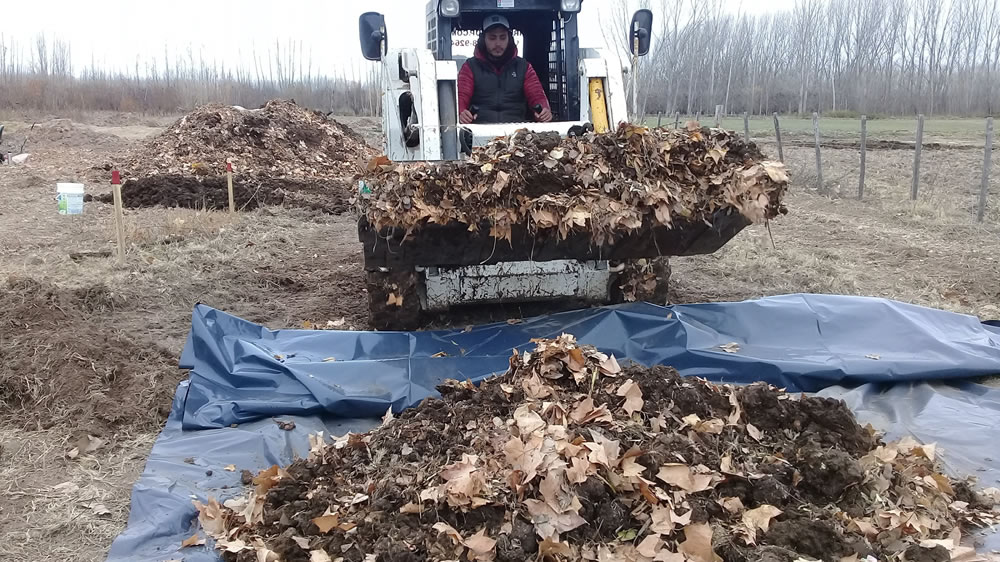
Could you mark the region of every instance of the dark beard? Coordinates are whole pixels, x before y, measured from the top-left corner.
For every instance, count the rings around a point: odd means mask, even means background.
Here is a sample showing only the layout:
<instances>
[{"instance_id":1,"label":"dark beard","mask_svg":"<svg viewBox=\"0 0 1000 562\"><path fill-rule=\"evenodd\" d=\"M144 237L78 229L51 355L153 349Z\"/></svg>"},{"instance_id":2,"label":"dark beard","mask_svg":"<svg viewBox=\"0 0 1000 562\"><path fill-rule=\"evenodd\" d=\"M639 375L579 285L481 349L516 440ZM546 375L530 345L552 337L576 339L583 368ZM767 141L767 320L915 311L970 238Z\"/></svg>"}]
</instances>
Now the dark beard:
<instances>
[{"instance_id":1,"label":"dark beard","mask_svg":"<svg viewBox=\"0 0 1000 562\"><path fill-rule=\"evenodd\" d=\"M490 63L499 68L503 66L514 57L515 43L512 36L504 53L499 57L493 56L486 47L484 34L481 34L477 44L477 49L481 51L486 57Z\"/></svg>"}]
</instances>

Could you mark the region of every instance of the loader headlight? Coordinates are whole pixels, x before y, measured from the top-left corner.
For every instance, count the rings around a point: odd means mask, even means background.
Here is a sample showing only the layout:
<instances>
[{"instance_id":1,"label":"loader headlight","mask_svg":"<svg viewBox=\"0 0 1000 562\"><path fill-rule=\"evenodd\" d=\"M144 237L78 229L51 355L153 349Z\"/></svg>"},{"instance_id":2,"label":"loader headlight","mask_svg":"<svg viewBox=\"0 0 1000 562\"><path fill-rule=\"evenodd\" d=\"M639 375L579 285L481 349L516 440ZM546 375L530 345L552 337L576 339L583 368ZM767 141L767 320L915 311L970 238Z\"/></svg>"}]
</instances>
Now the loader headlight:
<instances>
[{"instance_id":1,"label":"loader headlight","mask_svg":"<svg viewBox=\"0 0 1000 562\"><path fill-rule=\"evenodd\" d=\"M459 16L460 12L459 0L441 0L439 7L441 16L452 18ZM575 0L578 5L580 0Z\"/></svg>"},{"instance_id":2,"label":"loader headlight","mask_svg":"<svg viewBox=\"0 0 1000 562\"><path fill-rule=\"evenodd\" d=\"M561 0L561 12L574 13L579 12L581 8L581 0Z\"/></svg>"}]
</instances>

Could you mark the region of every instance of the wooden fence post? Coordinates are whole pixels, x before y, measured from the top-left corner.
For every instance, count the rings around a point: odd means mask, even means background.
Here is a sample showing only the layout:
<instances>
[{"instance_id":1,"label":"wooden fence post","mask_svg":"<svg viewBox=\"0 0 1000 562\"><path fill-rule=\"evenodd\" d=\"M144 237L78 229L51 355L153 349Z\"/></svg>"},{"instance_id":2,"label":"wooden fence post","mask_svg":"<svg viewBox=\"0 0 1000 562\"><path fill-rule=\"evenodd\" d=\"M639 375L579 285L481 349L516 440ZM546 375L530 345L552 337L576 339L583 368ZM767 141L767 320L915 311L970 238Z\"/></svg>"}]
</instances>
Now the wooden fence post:
<instances>
[{"instance_id":1,"label":"wooden fence post","mask_svg":"<svg viewBox=\"0 0 1000 562\"><path fill-rule=\"evenodd\" d=\"M778 149L779 159L782 163L784 162L783 153L783 149L781 137L779 120L778 113L774 111L773 115L775 132L776 134Z\"/></svg>"},{"instance_id":2,"label":"wooden fence post","mask_svg":"<svg viewBox=\"0 0 1000 562\"><path fill-rule=\"evenodd\" d=\"M991 158L993 139L993 117L989 117L987 121L986 140L984 155L984 159L982 180L977 217L977 222L983 222L986 210L989 187L989 179L991 164Z\"/></svg>"},{"instance_id":3,"label":"wooden fence post","mask_svg":"<svg viewBox=\"0 0 1000 562\"><path fill-rule=\"evenodd\" d=\"M231 214L235 213L234 189L233 186L233 170L231 162L226 162L227 181L228 191L229 211Z\"/></svg>"},{"instance_id":4,"label":"wooden fence post","mask_svg":"<svg viewBox=\"0 0 1000 562\"><path fill-rule=\"evenodd\" d=\"M658 112L657 117L657 127L658 129L661 128L662 124L662 112Z\"/></svg>"},{"instance_id":5,"label":"wooden fence post","mask_svg":"<svg viewBox=\"0 0 1000 562\"><path fill-rule=\"evenodd\" d=\"M715 128L721 128L721 120L723 109L723 105L717 104L715 108Z\"/></svg>"},{"instance_id":6,"label":"wooden fence post","mask_svg":"<svg viewBox=\"0 0 1000 562\"><path fill-rule=\"evenodd\" d=\"M124 265L125 261L125 238L124 229L123 206L120 175L119 170L112 170L112 182L114 210L114 221L116 233L117 247L117 260L119 265Z\"/></svg>"},{"instance_id":7,"label":"wooden fence post","mask_svg":"<svg viewBox=\"0 0 1000 562\"><path fill-rule=\"evenodd\" d=\"M750 140L749 125L749 121L748 112L745 111L743 115L745 135L745 139L749 144Z\"/></svg>"},{"instance_id":8,"label":"wooden fence post","mask_svg":"<svg viewBox=\"0 0 1000 562\"><path fill-rule=\"evenodd\" d=\"M700 122L702 117L702 113L700 110L696 112L695 120L700 126Z\"/></svg>"},{"instance_id":9,"label":"wooden fence post","mask_svg":"<svg viewBox=\"0 0 1000 562\"><path fill-rule=\"evenodd\" d=\"M924 115L919 113L918 118L915 149L914 155L913 174L911 192L911 200L916 201L918 196L920 168L920 162L922 147L922 140L924 125Z\"/></svg>"},{"instance_id":10,"label":"wooden fence post","mask_svg":"<svg viewBox=\"0 0 1000 562\"><path fill-rule=\"evenodd\" d=\"M819 118L818 113L814 112L812 116L815 141L815 148L817 171L817 188L820 193L824 193L825 189L822 172L820 139Z\"/></svg>"},{"instance_id":11,"label":"wooden fence post","mask_svg":"<svg viewBox=\"0 0 1000 562\"><path fill-rule=\"evenodd\" d=\"M675 116L674 129L679 129L680 116L680 112L675 112Z\"/></svg>"},{"instance_id":12,"label":"wooden fence post","mask_svg":"<svg viewBox=\"0 0 1000 562\"><path fill-rule=\"evenodd\" d=\"M865 184L866 162L866 147L867 125L867 119L866 115L861 115L861 129L860 152L860 175L858 195L858 201L863 199Z\"/></svg>"}]
</instances>

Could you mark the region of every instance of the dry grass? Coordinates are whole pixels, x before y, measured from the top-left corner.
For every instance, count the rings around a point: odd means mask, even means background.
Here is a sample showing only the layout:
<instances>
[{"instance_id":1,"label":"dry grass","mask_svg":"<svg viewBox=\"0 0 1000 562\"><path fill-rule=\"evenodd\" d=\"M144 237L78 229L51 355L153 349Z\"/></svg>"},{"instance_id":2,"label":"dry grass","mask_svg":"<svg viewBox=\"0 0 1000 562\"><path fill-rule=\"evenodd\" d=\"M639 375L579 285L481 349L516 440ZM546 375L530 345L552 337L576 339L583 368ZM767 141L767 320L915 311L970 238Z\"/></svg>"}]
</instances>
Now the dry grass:
<instances>
[{"instance_id":1,"label":"dry grass","mask_svg":"<svg viewBox=\"0 0 1000 562\"><path fill-rule=\"evenodd\" d=\"M714 255L673 259L678 298L686 301L737 300L797 292L877 296L989 318L1000 318L1000 286L994 281L1000 277L1000 238L995 231L969 224L960 225L898 212L885 213L873 205L850 200L833 199L793 190L788 201L790 214L771 223L771 235L763 225L749 228Z\"/></svg>"},{"instance_id":2,"label":"dry grass","mask_svg":"<svg viewBox=\"0 0 1000 562\"><path fill-rule=\"evenodd\" d=\"M65 457L71 446L66 432L57 430L24 432L0 429L0 537L0 560L7 562L35 562L45 560L104 561L110 541L123 530L128 517L131 484L139 475L156 436L153 432L112 436L104 447L74 460Z\"/></svg>"}]
</instances>

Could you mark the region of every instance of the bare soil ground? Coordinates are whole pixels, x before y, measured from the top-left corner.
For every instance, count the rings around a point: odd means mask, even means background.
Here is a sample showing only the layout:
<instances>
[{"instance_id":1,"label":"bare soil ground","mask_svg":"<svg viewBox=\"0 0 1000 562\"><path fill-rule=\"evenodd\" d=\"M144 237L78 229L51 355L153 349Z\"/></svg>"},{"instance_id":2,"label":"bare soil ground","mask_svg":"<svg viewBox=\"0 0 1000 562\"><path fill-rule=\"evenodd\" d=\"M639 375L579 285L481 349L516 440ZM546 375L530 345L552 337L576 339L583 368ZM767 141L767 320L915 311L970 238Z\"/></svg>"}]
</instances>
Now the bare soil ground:
<instances>
[{"instance_id":1,"label":"bare soil ground","mask_svg":"<svg viewBox=\"0 0 1000 562\"><path fill-rule=\"evenodd\" d=\"M192 308L198 301L273 328L292 328L344 319L344 327L366 329L368 319L354 217L289 206L262 207L230 217L227 212L155 208L126 209L126 230L130 246L125 267L98 253L113 251L112 206L89 201L82 216L58 216L54 199L56 181L83 181L95 197L109 192L104 165L125 147L163 129L172 119L105 114L55 122L45 116L9 121L5 142L14 140L38 120L27 149L32 155L26 165L0 167L0 560L103 560L111 540L126 524L130 489L161 426L177 382L185 375L175 367L188 330ZM920 201L908 202L912 156L906 149L869 152L869 186L866 201L815 194L813 150L788 146L785 154L794 175L788 215L766 227L751 227L716 255L674 259L674 301L736 300L792 292L822 292L880 296L1000 319L1000 202L994 197L986 223L980 227L972 220L982 151L947 149L926 152ZM562 307L509 305L433 319L430 326L457 325L529 315ZM835 194L843 184L846 197L855 189L855 150L825 150L825 179ZM379 122L369 119L345 120L378 147ZM99 448L86 452L88 434L101 440Z\"/></svg>"}]
</instances>

